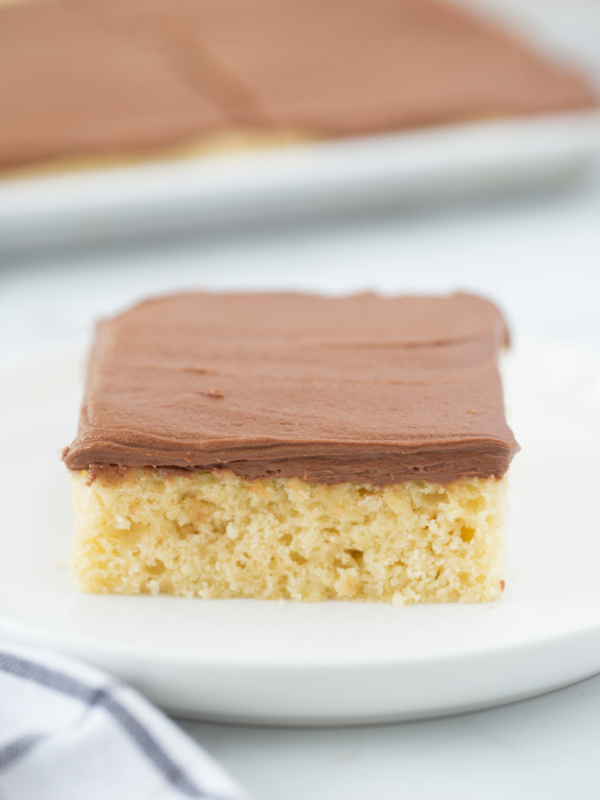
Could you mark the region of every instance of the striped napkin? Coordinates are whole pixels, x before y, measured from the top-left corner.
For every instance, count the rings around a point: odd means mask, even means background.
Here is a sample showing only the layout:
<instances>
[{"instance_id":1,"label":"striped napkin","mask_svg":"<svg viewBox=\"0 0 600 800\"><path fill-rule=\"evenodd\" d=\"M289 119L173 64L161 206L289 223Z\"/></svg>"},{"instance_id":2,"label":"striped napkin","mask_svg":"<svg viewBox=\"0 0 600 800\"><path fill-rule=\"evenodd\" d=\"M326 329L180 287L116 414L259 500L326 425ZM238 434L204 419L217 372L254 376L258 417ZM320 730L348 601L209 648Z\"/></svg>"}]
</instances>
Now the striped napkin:
<instances>
[{"instance_id":1,"label":"striped napkin","mask_svg":"<svg viewBox=\"0 0 600 800\"><path fill-rule=\"evenodd\" d=\"M129 687L93 668L56 654L0 644L0 800L181 800L185 798L205 798L209 800L247 800L247 796L226 774L221 767L162 713Z\"/></svg>"}]
</instances>

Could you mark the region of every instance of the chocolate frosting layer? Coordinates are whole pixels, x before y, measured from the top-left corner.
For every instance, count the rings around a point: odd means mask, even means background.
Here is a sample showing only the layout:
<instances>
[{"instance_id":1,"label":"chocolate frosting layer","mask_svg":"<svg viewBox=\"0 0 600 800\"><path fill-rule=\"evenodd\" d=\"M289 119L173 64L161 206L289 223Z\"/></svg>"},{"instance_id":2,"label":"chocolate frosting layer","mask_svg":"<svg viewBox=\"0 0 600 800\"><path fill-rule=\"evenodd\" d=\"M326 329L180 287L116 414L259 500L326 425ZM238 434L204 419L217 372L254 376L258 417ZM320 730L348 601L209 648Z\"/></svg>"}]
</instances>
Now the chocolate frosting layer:
<instances>
[{"instance_id":1,"label":"chocolate frosting layer","mask_svg":"<svg viewBox=\"0 0 600 800\"><path fill-rule=\"evenodd\" d=\"M384 297L369 293L341 298L296 294L228 294L189 293L147 301L110 320L101 322L91 357L77 437L62 457L71 470L158 467L198 470L230 469L246 478L293 477L323 483L354 482L381 485L418 479L447 483L465 476L502 477L518 447L504 416L502 389L497 366L499 349L507 343L507 329L499 309L485 299L465 294L442 297Z\"/></svg>"},{"instance_id":2,"label":"chocolate frosting layer","mask_svg":"<svg viewBox=\"0 0 600 800\"><path fill-rule=\"evenodd\" d=\"M436 0L261 0L249 3L245 0L208 0L200 6L202 39L232 73L241 76L271 117L283 126L332 135L364 134L450 122L591 107L596 101L591 90L576 73L544 56L476 15Z\"/></svg>"},{"instance_id":3,"label":"chocolate frosting layer","mask_svg":"<svg viewBox=\"0 0 600 800\"><path fill-rule=\"evenodd\" d=\"M172 70L158 54L135 44L109 30L65 2L38 0L30 3L0 8L0 107L3 113L0 128L0 165L15 166L38 161L112 153L120 155L153 150L175 142L185 142L194 137L218 134L230 129L230 122L223 110L199 84L190 85Z\"/></svg>"},{"instance_id":4,"label":"chocolate frosting layer","mask_svg":"<svg viewBox=\"0 0 600 800\"><path fill-rule=\"evenodd\" d=\"M468 13L431 0L107 0L40 0L0 8L0 165L15 167L36 161L89 156L134 154L205 140L238 129L265 132L289 131L308 137L345 136L482 118L588 108L598 102L584 79Z\"/></svg>"}]
</instances>

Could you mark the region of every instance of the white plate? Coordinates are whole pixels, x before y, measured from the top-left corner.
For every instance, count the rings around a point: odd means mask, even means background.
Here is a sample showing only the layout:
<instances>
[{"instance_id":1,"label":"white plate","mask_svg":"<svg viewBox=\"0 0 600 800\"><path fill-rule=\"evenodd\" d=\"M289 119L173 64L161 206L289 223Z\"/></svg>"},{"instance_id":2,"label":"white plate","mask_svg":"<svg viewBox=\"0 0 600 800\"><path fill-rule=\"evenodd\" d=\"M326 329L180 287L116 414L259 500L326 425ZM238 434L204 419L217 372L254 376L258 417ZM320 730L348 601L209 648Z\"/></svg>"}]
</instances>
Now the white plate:
<instances>
[{"instance_id":1,"label":"white plate","mask_svg":"<svg viewBox=\"0 0 600 800\"><path fill-rule=\"evenodd\" d=\"M69 482L57 452L74 434L82 359L80 350L57 353L0 373L0 485L2 516L0 571L0 635L17 642L54 647L99 665L129 681L157 703L178 714L230 721L317 724L405 719L485 707L544 692L600 671L600 533L597 513L600 436L600 371L593 355L530 343L520 347L509 366L509 407L523 450L513 465L506 594L490 605L415 606L402 608L373 604L187 600L169 597L82 596L74 591L66 564L72 527Z\"/></svg>"},{"instance_id":2,"label":"white plate","mask_svg":"<svg viewBox=\"0 0 600 800\"><path fill-rule=\"evenodd\" d=\"M262 151L179 160L135 166L0 181L0 252L24 246L110 241L118 238L315 213L333 209L369 208L392 202L408 204L513 189L561 180L578 172L600 148L600 125L598 112L582 112L510 121L485 122Z\"/></svg>"}]
</instances>

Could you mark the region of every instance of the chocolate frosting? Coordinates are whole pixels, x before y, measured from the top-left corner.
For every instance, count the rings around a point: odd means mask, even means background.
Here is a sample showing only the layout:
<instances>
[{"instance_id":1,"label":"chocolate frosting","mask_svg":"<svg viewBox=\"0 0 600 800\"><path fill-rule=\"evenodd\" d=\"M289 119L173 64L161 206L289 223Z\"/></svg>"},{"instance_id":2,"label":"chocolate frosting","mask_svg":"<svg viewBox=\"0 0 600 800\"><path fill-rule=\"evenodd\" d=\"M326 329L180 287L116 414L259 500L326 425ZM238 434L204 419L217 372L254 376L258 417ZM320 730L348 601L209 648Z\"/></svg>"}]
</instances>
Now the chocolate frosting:
<instances>
[{"instance_id":1,"label":"chocolate frosting","mask_svg":"<svg viewBox=\"0 0 600 800\"><path fill-rule=\"evenodd\" d=\"M191 86L177 76L150 50L133 46L125 39L106 30L85 14L75 12L66 2L40 1L0 8L0 107L3 113L0 128L0 164L15 166L41 160L109 153L122 154L148 150L201 135L208 136L228 129L229 121L220 107L200 85Z\"/></svg>"},{"instance_id":2,"label":"chocolate frosting","mask_svg":"<svg viewBox=\"0 0 600 800\"><path fill-rule=\"evenodd\" d=\"M494 25L449 4L426 0L262 0L258 2L210 0L200 5L202 39L228 70L242 77L260 103L281 126L331 135L364 134L458 121L575 109L590 106L596 102L584 80L572 71L544 57Z\"/></svg>"},{"instance_id":3,"label":"chocolate frosting","mask_svg":"<svg viewBox=\"0 0 600 800\"><path fill-rule=\"evenodd\" d=\"M190 293L146 301L110 320L101 322L90 362L78 433L62 457L71 470L155 467L200 470L228 469L248 478L297 476L318 483L354 482L381 485L419 479L447 483L465 476L502 477L518 447L504 416L501 384L497 366L499 349L507 343L507 327L494 304L466 293L445 297L384 297L369 293L339 298L297 294L226 294Z\"/></svg>"},{"instance_id":4,"label":"chocolate frosting","mask_svg":"<svg viewBox=\"0 0 600 800\"><path fill-rule=\"evenodd\" d=\"M593 92L582 78L470 14L430 0L126 0L40 0L0 8L0 165L14 167L38 161L90 156L136 154L162 147L170 148L241 129L262 132L291 131L307 137L345 136L481 118L587 108L597 104Z\"/></svg>"}]
</instances>

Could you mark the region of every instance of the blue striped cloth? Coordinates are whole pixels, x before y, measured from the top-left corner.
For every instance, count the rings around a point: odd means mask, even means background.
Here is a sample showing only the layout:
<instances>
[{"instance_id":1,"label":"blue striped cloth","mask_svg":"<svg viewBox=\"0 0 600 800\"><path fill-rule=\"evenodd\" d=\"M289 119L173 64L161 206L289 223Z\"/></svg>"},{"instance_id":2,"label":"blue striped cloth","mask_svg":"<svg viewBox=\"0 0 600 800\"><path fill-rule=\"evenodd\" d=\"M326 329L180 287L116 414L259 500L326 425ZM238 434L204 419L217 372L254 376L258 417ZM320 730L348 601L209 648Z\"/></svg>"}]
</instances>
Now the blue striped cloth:
<instances>
[{"instance_id":1,"label":"blue striped cloth","mask_svg":"<svg viewBox=\"0 0 600 800\"><path fill-rule=\"evenodd\" d=\"M187 798L205 798L209 800L246 800L247 796L226 774L220 766L163 714L132 689L95 669L60 655L0 644L0 800L172 800Z\"/></svg>"}]
</instances>

